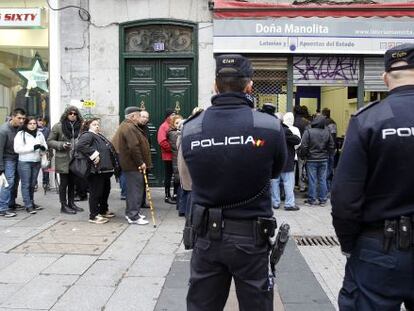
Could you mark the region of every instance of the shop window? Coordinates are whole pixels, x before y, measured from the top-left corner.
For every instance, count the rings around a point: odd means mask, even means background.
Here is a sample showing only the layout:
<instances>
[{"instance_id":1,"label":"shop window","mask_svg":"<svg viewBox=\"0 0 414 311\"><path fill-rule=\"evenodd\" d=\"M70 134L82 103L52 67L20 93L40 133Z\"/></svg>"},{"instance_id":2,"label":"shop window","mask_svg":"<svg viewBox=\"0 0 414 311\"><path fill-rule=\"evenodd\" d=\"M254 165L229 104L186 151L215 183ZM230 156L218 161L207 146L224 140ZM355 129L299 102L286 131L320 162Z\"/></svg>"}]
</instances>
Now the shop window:
<instances>
[{"instance_id":1,"label":"shop window","mask_svg":"<svg viewBox=\"0 0 414 311\"><path fill-rule=\"evenodd\" d=\"M48 27L43 9L31 8L25 7L24 1L13 1L14 8L0 9L0 14L36 14L36 19L39 13L39 24L30 24L30 19L24 26L0 24L0 124L3 123L10 114L14 108L21 108L25 109L28 115L43 117L47 119L49 115L49 71ZM46 1L37 1L34 3L40 7L46 7Z\"/></svg>"}]
</instances>

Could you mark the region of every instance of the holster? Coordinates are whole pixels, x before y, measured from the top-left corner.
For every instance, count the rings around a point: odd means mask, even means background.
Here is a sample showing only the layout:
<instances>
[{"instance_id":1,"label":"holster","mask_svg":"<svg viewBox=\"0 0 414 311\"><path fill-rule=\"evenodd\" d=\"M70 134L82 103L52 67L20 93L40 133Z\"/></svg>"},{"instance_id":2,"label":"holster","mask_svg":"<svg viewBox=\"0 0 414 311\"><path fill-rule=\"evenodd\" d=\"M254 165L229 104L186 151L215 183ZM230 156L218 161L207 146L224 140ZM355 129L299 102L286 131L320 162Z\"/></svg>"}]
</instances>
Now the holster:
<instances>
[{"instance_id":1,"label":"holster","mask_svg":"<svg viewBox=\"0 0 414 311\"><path fill-rule=\"evenodd\" d=\"M270 218L258 217L255 226L256 227L255 234L256 245L262 245L270 240L268 239L272 237L275 235L275 231L277 227L277 222L275 218L273 217Z\"/></svg>"},{"instance_id":2,"label":"holster","mask_svg":"<svg viewBox=\"0 0 414 311\"><path fill-rule=\"evenodd\" d=\"M201 205L195 204L190 205L190 210L187 216L183 233L183 243L186 250L189 250L194 248L195 243L197 235L204 235L207 227L206 223L207 219L206 214L207 216L207 209Z\"/></svg>"}]
</instances>

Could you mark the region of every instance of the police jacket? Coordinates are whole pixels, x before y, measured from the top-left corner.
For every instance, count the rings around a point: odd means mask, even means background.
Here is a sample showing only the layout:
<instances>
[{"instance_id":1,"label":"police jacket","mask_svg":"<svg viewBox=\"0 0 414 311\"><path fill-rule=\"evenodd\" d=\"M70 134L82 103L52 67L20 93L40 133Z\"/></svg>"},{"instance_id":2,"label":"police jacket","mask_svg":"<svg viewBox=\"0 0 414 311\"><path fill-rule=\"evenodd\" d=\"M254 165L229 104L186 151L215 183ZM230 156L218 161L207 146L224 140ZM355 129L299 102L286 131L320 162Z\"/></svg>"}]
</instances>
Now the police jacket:
<instances>
[{"instance_id":1,"label":"police jacket","mask_svg":"<svg viewBox=\"0 0 414 311\"><path fill-rule=\"evenodd\" d=\"M414 85L408 85L393 89L383 101L374 103L361 109L351 118L346 136L342 154L334 177L331 200L332 208L333 223L343 251L350 251L354 246L356 239L363 228L373 223L381 223L386 219L393 219L402 215L414 215L414 198L413 194L414 178L414 162L412 158L414 153Z\"/></svg>"},{"instance_id":2,"label":"police jacket","mask_svg":"<svg viewBox=\"0 0 414 311\"><path fill-rule=\"evenodd\" d=\"M286 144L284 134L279 120L274 117L264 113L252 110L251 103L243 93L223 93L212 98L212 106L197 116L186 121L182 133L182 153L192 178L192 201L208 208L240 203L237 207L223 209L224 218L253 219L257 217L268 217L272 216L271 200L270 191L268 186L269 180L280 174L286 159ZM257 199L249 201L257 195ZM241 203L247 201L251 202L246 204Z\"/></svg>"},{"instance_id":3,"label":"police jacket","mask_svg":"<svg viewBox=\"0 0 414 311\"><path fill-rule=\"evenodd\" d=\"M328 159L329 155L333 153L335 149L334 141L330 133L329 129L325 128L326 122L325 117L321 116L317 116L311 123L311 128L306 129L303 135L301 143L300 152L300 156L310 162L325 161Z\"/></svg>"}]
</instances>

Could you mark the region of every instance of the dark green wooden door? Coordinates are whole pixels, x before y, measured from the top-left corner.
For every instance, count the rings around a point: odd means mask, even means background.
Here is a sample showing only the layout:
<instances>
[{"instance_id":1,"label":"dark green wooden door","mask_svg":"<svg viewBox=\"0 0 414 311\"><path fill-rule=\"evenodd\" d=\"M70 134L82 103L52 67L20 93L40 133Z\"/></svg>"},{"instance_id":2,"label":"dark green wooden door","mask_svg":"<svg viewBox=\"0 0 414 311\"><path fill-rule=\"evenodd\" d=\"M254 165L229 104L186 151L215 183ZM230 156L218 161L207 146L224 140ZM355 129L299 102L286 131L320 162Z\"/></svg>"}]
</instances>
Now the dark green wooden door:
<instances>
[{"instance_id":1,"label":"dark green wooden door","mask_svg":"<svg viewBox=\"0 0 414 311\"><path fill-rule=\"evenodd\" d=\"M189 116L193 108L197 106L196 97L193 80L193 59L127 59L125 68L126 78L125 107L130 106L136 106L140 107L144 106L150 115L150 121L149 125L152 160L154 167L150 175L150 181L152 185L162 186L164 178L163 164L161 158L160 149L157 142L157 132L160 125L164 120L164 115L167 108L172 108L178 110L181 115L185 118Z\"/></svg>"}]
</instances>

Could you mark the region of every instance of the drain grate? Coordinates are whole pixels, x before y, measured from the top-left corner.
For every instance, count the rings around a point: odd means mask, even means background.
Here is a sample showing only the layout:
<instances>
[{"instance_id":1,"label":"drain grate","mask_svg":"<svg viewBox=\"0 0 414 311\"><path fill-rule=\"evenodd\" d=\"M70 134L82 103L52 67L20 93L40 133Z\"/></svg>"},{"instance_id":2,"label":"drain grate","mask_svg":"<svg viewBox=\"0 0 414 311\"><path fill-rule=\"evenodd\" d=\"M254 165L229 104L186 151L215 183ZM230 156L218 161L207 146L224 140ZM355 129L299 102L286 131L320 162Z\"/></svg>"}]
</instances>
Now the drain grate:
<instances>
[{"instance_id":1,"label":"drain grate","mask_svg":"<svg viewBox=\"0 0 414 311\"><path fill-rule=\"evenodd\" d=\"M293 238L298 246L339 246L339 241L338 243L337 237L333 236L293 236Z\"/></svg>"}]
</instances>

